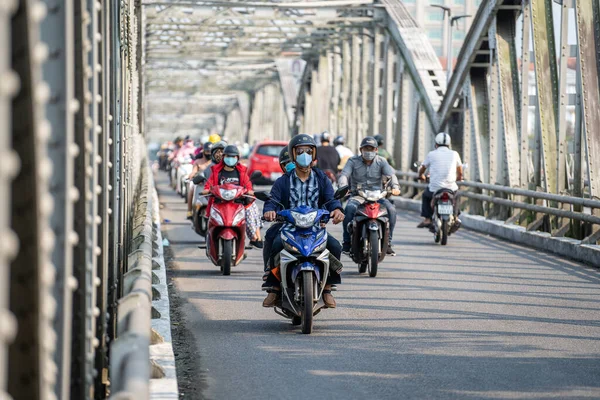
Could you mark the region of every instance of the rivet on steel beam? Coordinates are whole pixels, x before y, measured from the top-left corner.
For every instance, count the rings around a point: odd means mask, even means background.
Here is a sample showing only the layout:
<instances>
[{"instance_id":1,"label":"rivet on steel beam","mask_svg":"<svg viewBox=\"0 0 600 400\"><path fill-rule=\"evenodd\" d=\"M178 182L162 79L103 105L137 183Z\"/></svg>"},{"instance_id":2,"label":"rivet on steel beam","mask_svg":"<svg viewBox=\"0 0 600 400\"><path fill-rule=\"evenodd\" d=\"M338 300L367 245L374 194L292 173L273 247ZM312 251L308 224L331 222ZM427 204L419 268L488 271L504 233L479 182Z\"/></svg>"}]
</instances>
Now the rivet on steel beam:
<instances>
[{"instance_id":1,"label":"rivet on steel beam","mask_svg":"<svg viewBox=\"0 0 600 400\"><path fill-rule=\"evenodd\" d=\"M41 22L46 16L47 14L47 8L45 4L40 1L41 2L37 2L32 5L30 14L33 21L37 23Z\"/></svg>"},{"instance_id":2,"label":"rivet on steel beam","mask_svg":"<svg viewBox=\"0 0 600 400\"><path fill-rule=\"evenodd\" d=\"M18 157L17 153L11 150L7 150L0 152L0 157L3 161L3 168L0 168L0 176L8 179L14 178L18 172L20 168L21 164L20 158Z\"/></svg>"},{"instance_id":3,"label":"rivet on steel beam","mask_svg":"<svg viewBox=\"0 0 600 400\"><path fill-rule=\"evenodd\" d=\"M41 238L40 239L40 244L42 248L46 251L50 251L53 250L55 243L55 236L52 230L48 228L43 230L43 234Z\"/></svg>"},{"instance_id":4,"label":"rivet on steel beam","mask_svg":"<svg viewBox=\"0 0 600 400\"><path fill-rule=\"evenodd\" d=\"M17 235L11 230L4 230L1 235L2 239L0 242L0 253L4 254L8 259L13 259L18 252L19 246L19 241Z\"/></svg>"},{"instance_id":5,"label":"rivet on steel beam","mask_svg":"<svg viewBox=\"0 0 600 400\"><path fill-rule=\"evenodd\" d=\"M44 82L40 82L37 86L35 90L35 99L38 104L45 104L48 100L50 98L51 92L49 86Z\"/></svg>"},{"instance_id":6,"label":"rivet on steel beam","mask_svg":"<svg viewBox=\"0 0 600 400\"><path fill-rule=\"evenodd\" d=\"M73 113L74 113L78 112L80 108L80 104L78 100L76 99L72 99L69 103L69 111Z\"/></svg>"}]
</instances>

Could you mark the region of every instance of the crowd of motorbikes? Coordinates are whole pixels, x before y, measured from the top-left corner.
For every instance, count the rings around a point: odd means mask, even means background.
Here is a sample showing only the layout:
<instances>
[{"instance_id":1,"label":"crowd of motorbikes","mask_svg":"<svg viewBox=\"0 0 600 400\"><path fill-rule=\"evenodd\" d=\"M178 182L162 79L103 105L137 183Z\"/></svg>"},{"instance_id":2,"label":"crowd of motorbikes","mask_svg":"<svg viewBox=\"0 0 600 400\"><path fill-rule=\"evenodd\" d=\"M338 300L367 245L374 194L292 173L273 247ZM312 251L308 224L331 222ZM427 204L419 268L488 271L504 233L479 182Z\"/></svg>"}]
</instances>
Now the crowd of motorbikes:
<instances>
[{"instance_id":1,"label":"crowd of motorbikes","mask_svg":"<svg viewBox=\"0 0 600 400\"><path fill-rule=\"evenodd\" d=\"M304 206L286 210L281 204L276 221L288 223L294 229L280 231L284 248L278 256L276 263L281 284L281 304L274 309L276 313L291 320L293 325L301 325L303 334L312 332L313 317L326 307L321 297L329 274L341 271L342 264L326 250L327 236L326 224L329 220L329 211L322 209L314 209ZM219 267L223 275L230 275L232 267L239 265L245 257L246 243L246 205L256 200L267 201L271 198L267 192L256 192L252 197L244 187L228 183L210 187L209 194L202 194L206 180L203 174L198 174L189 180L194 161L190 155L170 158L171 150L166 148L159 155L159 168L168 173L171 187L187 202L189 191L193 191L191 227L196 233L205 239L204 247L207 256L215 266ZM389 218L385 207L381 206L378 200L391 197L391 189L385 185L379 190L364 189L359 186L355 192L349 193L349 186L337 188L334 199L344 200L351 196L357 196L362 200L354 219L348 227L351 234L351 259L357 264L359 273L367 273L371 277L377 277L379 264L384 260L389 242ZM430 229L436 243L447 244L448 236L457 230L456 195L451 191L436 192L433 198L434 215ZM207 212L209 198L214 199L208 216ZM250 176L253 180L259 176Z\"/></svg>"}]
</instances>

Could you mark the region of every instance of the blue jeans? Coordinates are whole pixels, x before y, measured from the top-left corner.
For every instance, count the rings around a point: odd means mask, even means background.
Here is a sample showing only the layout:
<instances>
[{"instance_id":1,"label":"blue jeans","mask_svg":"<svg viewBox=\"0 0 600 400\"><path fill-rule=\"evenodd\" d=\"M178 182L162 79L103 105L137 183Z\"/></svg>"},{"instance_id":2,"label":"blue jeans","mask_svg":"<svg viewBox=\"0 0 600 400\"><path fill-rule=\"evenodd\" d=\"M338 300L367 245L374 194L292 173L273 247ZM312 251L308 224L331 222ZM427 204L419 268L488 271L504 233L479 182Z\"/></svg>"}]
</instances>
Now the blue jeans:
<instances>
[{"instance_id":1,"label":"blue jeans","mask_svg":"<svg viewBox=\"0 0 600 400\"><path fill-rule=\"evenodd\" d=\"M330 235L328 235L326 248L339 260L341 259L342 247L337 239ZM284 249L283 243L280 236L278 234L271 247L271 257L275 257L276 255ZM337 273L330 273L326 282L326 284L341 284L341 275ZM271 273L268 277L267 280L263 286L270 286L277 287L279 286L279 282L275 276Z\"/></svg>"},{"instance_id":2,"label":"blue jeans","mask_svg":"<svg viewBox=\"0 0 600 400\"><path fill-rule=\"evenodd\" d=\"M264 240L263 251L264 270L266 271L268 269L271 252L272 245L276 238L279 236L283 223L279 222L280 223L273 223L269 228L265 234Z\"/></svg>"},{"instance_id":3,"label":"blue jeans","mask_svg":"<svg viewBox=\"0 0 600 400\"><path fill-rule=\"evenodd\" d=\"M357 210L360 204L357 200L350 199L347 204L345 211L345 217L343 223L343 243L350 243L351 238L348 230L348 226L353 220ZM380 199L378 202L386 207L388 213L389 221L389 240L391 245L394 230L396 222L396 216L397 214L395 206L387 199Z\"/></svg>"}]
</instances>

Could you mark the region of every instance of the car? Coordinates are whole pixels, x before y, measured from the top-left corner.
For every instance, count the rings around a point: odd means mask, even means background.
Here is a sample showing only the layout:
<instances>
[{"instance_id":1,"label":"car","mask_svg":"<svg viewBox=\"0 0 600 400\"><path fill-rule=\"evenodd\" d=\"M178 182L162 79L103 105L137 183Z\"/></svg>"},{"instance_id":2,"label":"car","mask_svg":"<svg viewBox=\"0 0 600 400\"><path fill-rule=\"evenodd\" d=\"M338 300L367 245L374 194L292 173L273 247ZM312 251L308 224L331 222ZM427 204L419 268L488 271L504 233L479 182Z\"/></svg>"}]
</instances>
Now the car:
<instances>
[{"instance_id":1,"label":"car","mask_svg":"<svg viewBox=\"0 0 600 400\"><path fill-rule=\"evenodd\" d=\"M272 183L277 179L283 175L279 163L279 155L282 149L289 144L285 141L265 141L255 145L248 159L248 172L251 176L256 171L260 172L262 176L253 180L253 183L258 184Z\"/></svg>"}]
</instances>

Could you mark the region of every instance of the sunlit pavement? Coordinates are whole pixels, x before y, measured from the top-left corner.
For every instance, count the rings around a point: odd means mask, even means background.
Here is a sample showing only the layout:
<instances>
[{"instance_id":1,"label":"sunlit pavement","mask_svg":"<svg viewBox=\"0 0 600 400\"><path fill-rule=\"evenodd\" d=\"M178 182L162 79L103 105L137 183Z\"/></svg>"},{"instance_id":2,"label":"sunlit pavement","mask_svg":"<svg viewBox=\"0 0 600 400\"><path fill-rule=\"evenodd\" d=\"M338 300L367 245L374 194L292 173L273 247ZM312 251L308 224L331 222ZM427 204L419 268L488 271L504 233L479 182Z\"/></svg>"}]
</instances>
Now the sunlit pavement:
<instances>
[{"instance_id":1,"label":"sunlit pavement","mask_svg":"<svg viewBox=\"0 0 600 400\"><path fill-rule=\"evenodd\" d=\"M260 305L265 294L261 292L262 256L258 250L248 250L248 258L227 277L222 276L197 246L202 240L189 228L183 200L167 187L167 176L161 172L157 178L163 222L176 262L175 281L177 289L191 306L185 308L187 321L196 339L203 375L197 377L208 385L204 395L211 399L312 399L551 398L600 398L600 272L583 265L465 230L451 236L447 247L434 244L431 234L415 227L420 218L414 213L399 213L394 240L397 257L386 258L376 278L358 274L356 265L344 256L343 283L335 294L339 308L321 312L315 319L313 335L304 335L288 321ZM329 225L331 233L341 240L341 227Z\"/></svg>"}]
</instances>

